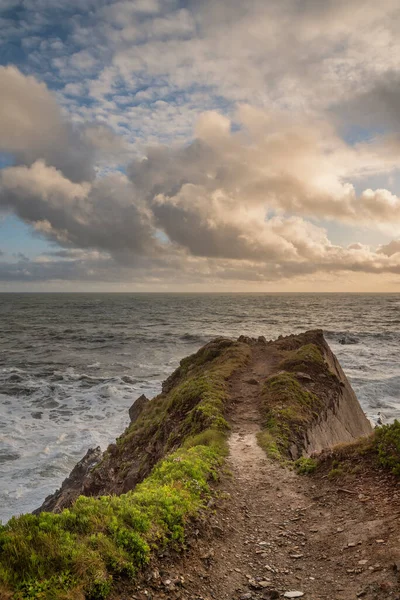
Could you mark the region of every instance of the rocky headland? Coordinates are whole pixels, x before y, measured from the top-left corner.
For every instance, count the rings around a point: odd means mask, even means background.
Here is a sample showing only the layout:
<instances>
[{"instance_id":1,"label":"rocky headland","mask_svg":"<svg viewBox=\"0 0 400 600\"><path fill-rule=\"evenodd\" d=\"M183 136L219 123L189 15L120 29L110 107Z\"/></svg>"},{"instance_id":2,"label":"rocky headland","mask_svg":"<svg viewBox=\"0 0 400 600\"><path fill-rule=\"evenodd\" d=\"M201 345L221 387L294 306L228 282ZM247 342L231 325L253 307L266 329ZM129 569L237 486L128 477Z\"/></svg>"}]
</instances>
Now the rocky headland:
<instances>
[{"instance_id":1,"label":"rocky headland","mask_svg":"<svg viewBox=\"0 0 400 600\"><path fill-rule=\"evenodd\" d=\"M0 529L0 599L86 599L267 600L277 598L303 598L311 600L400 599L400 479L400 427L398 423L372 430L347 379L320 330L270 341L241 336L238 340L218 338L182 361L178 369L164 382L162 393L150 400L142 395L129 410L131 422L124 433L102 454L99 449L89 451L56 493L47 498L35 514L15 518Z\"/></svg>"}]
</instances>

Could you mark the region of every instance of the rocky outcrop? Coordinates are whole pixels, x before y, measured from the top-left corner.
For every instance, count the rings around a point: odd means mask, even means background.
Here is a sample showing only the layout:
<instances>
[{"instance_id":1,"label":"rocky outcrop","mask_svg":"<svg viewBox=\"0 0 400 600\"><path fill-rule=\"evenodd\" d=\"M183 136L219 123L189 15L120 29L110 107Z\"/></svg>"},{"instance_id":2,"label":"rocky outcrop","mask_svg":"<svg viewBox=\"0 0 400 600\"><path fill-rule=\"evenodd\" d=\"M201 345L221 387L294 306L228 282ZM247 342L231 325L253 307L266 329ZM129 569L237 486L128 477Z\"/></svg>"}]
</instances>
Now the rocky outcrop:
<instances>
[{"instance_id":1,"label":"rocky outcrop","mask_svg":"<svg viewBox=\"0 0 400 600\"><path fill-rule=\"evenodd\" d=\"M130 424L116 441L108 446L102 457L101 463L83 473L81 477L69 476L60 490L48 498L39 510L58 511L71 505L79 496L119 495L131 490L148 476L154 466L167 454L179 448L185 439L199 434L209 427L215 413L204 410L197 410L200 403L204 403L206 398L207 373L221 366L223 370L222 377L244 364L250 348L245 344L226 338L217 338L204 346L196 353L183 359L179 366L163 384L162 393L149 400L143 395L136 400L129 410ZM75 469L80 473L79 463Z\"/></svg>"},{"instance_id":2,"label":"rocky outcrop","mask_svg":"<svg viewBox=\"0 0 400 600\"><path fill-rule=\"evenodd\" d=\"M220 337L208 343L195 354L182 360L179 367L163 384L162 393L151 400L142 395L129 408L130 425L115 443L111 444L103 455L99 449L91 450L77 465L56 493L48 497L38 511L59 511L71 505L79 495L93 496L124 493L132 489L146 477L157 462L170 452L180 447L187 438L198 435L209 426L208 420L213 413L197 408L203 397L207 397L207 377L217 369L224 374L227 384L224 397L224 419L229 420L232 401L229 397L232 373L237 372L252 389L250 395L258 398L261 428L277 440L280 452L293 459L319 452L343 442L349 442L371 433L372 429L343 371L320 330L266 341L265 337L253 338L242 336L236 341ZM274 396L274 382L292 388L280 395ZM248 362L261 365L259 372ZM269 365L267 371L261 367L264 363Z\"/></svg>"},{"instance_id":3,"label":"rocky outcrop","mask_svg":"<svg viewBox=\"0 0 400 600\"><path fill-rule=\"evenodd\" d=\"M278 340L275 344L284 355L289 351L294 357L297 350L300 357L304 354L303 361L299 364L295 361L288 359L281 364L290 371L307 391L319 398L320 404L317 412L313 414L311 419L306 421L299 431L299 436L290 449L291 457L295 459L302 455L309 456L313 454L342 443L352 442L361 437L372 434L371 424L364 413L352 388L336 357L325 340L321 330L316 330ZM313 360L312 353L307 357L304 349L313 347L318 349L323 360Z\"/></svg>"},{"instance_id":4,"label":"rocky outcrop","mask_svg":"<svg viewBox=\"0 0 400 600\"><path fill-rule=\"evenodd\" d=\"M32 512L35 514L42 512L60 512L66 507L70 505L73 500L83 493L85 481L89 474L93 469L101 460L103 454L100 447L93 449L89 449L85 456L77 463L69 475L62 484L61 488L54 493L48 496L40 507Z\"/></svg>"},{"instance_id":5,"label":"rocky outcrop","mask_svg":"<svg viewBox=\"0 0 400 600\"><path fill-rule=\"evenodd\" d=\"M142 412L146 404L147 404L149 400L143 393L142 395L138 397L129 409L129 412L130 422L133 423L137 420L139 416Z\"/></svg>"},{"instance_id":6,"label":"rocky outcrop","mask_svg":"<svg viewBox=\"0 0 400 600\"><path fill-rule=\"evenodd\" d=\"M332 385L332 396L319 418L310 428L307 432L304 450L305 454L320 453L323 449L330 448L340 443L351 442L361 437L366 436L372 433L372 427L361 407L357 398L339 362L324 339L319 336L319 342L324 358L332 373L336 375L339 387Z\"/></svg>"}]
</instances>

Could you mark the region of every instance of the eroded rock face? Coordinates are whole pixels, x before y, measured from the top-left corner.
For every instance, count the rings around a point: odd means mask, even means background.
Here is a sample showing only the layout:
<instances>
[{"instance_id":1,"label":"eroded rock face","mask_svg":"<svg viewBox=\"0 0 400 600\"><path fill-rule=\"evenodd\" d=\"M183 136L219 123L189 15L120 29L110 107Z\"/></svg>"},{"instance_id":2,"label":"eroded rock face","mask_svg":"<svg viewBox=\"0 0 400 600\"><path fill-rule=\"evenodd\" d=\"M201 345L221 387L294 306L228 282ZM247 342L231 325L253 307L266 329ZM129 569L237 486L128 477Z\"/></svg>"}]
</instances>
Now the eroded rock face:
<instances>
[{"instance_id":1,"label":"eroded rock face","mask_svg":"<svg viewBox=\"0 0 400 600\"><path fill-rule=\"evenodd\" d=\"M129 410L130 424L121 437L102 454L100 448L89 450L85 457L79 462L57 492L48 497L37 512L44 511L58 512L72 504L79 495L94 496L124 493L135 488L151 471L155 464L168 453L179 447L186 438L203 430L203 412L196 413L196 419L189 426L188 415L192 415L201 399L201 381L197 384L196 377L204 377L215 360L222 369L236 356L240 356L237 367L245 382L252 386L252 395L261 398L266 379L254 366L257 361L273 363L273 368L268 377L288 371L306 390L320 398L318 412L314 412L301 427L297 427L291 439L290 456L294 460L303 455L310 455L343 442L350 442L371 433L372 429L338 361L330 349L320 329L271 341L243 336L236 341L220 337L210 342L193 355L182 360L177 370L164 382L162 393L151 400L142 395L133 404ZM317 347L316 360L291 363L289 358L293 353L306 346ZM183 382L189 382L190 394L177 397L173 396ZM226 404L226 419L230 418L229 400Z\"/></svg>"},{"instance_id":2,"label":"eroded rock face","mask_svg":"<svg viewBox=\"0 0 400 600\"><path fill-rule=\"evenodd\" d=\"M69 475L64 481L60 489L53 494L48 496L40 507L32 512L37 515L41 512L60 512L79 496L83 491L85 481L88 475L101 460L103 454L100 447L93 449L89 449L85 456L77 463Z\"/></svg>"},{"instance_id":3,"label":"eroded rock face","mask_svg":"<svg viewBox=\"0 0 400 600\"><path fill-rule=\"evenodd\" d=\"M129 409L129 415L131 423L134 423L142 412L144 407L147 403L149 400L143 393L132 405Z\"/></svg>"},{"instance_id":4,"label":"eroded rock face","mask_svg":"<svg viewBox=\"0 0 400 600\"><path fill-rule=\"evenodd\" d=\"M372 433L372 427L361 407L357 398L350 384L337 359L323 337L319 344L331 371L337 376L340 388L332 398L332 402L328 403L322 416L307 432L305 450L306 454L316 453L341 443L350 442Z\"/></svg>"},{"instance_id":5,"label":"eroded rock face","mask_svg":"<svg viewBox=\"0 0 400 600\"><path fill-rule=\"evenodd\" d=\"M281 339L273 343L282 351L289 351L296 350L311 343L319 349L324 360L324 365L314 364L309 364L304 372L293 372L305 389L317 395L323 402L322 408L312 421L305 428L301 439L289 449L293 460L303 455L309 456L313 454L342 443L352 442L361 437L366 436L372 433L372 427L363 411L351 386L337 359L324 338L322 330L313 330L303 334L290 336Z\"/></svg>"}]
</instances>

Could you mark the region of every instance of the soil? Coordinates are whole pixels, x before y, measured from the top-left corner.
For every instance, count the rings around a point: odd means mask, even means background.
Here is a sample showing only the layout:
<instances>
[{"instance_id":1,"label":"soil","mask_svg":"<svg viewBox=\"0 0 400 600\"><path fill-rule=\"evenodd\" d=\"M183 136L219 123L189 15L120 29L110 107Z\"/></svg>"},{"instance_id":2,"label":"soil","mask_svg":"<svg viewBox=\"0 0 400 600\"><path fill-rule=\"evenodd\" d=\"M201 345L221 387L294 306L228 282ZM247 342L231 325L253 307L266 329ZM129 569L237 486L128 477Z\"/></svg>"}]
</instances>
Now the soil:
<instances>
[{"instance_id":1,"label":"soil","mask_svg":"<svg viewBox=\"0 0 400 600\"><path fill-rule=\"evenodd\" d=\"M368 465L358 472L333 480L323 471L315 475L301 475L270 460L257 443L256 436L259 429L259 391L264 380L275 370L278 357L256 345L252 348L253 359L242 371L235 374L230 383L234 403L231 416L232 433L229 440L230 454L228 461L229 473L222 474L219 486L220 498L211 517L199 525L189 540L188 551L182 556L165 555L152 564L141 584L132 592L120 593L119 599L156 600L167 598L186 600L248 600L281 598L290 591L300 593L289 597L302 597L306 600L349 600L360 598L367 600L400 599L400 486L395 479Z\"/></svg>"}]
</instances>

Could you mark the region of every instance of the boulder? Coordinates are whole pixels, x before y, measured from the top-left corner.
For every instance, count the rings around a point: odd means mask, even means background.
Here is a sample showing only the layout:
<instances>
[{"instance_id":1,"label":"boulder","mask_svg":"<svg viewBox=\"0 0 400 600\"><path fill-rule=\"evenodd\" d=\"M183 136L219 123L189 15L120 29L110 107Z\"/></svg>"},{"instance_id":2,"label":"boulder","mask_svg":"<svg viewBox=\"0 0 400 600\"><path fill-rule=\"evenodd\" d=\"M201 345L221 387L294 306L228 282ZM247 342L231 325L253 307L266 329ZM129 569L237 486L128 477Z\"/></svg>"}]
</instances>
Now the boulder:
<instances>
[{"instance_id":1,"label":"boulder","mask_svg":"<svg viewBox=\"0 0 400 600\"><path fill-rule=\"evenodd\" d=\"M85 481L88 475L101 460L103 454L100 447L88 450L86 454L75 466L68 477L63 482L61 488L54 493L46 497L42 505L37 509L33 511L33 514L38 514L42 512L61 512L63 509L71 504L71 500L75 500L83 490Z\"/></svg>"},{"instance_id":2,"label":"boulder","mask_svg":"<svg viewBox=\"0 0 400 600\"><path fill-rule=\"evenodd\" d=\"M149 400L143 393L142 395L138 397L129 409L129 415L131 423L133 423L137 420L143 409Z\"/></svg>"}]
</instances>

